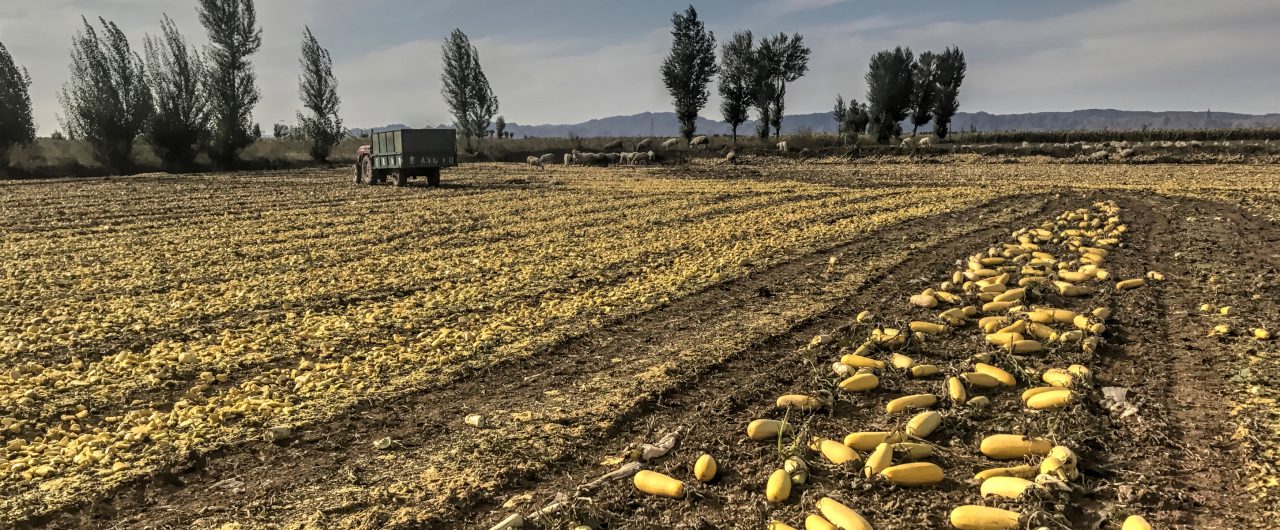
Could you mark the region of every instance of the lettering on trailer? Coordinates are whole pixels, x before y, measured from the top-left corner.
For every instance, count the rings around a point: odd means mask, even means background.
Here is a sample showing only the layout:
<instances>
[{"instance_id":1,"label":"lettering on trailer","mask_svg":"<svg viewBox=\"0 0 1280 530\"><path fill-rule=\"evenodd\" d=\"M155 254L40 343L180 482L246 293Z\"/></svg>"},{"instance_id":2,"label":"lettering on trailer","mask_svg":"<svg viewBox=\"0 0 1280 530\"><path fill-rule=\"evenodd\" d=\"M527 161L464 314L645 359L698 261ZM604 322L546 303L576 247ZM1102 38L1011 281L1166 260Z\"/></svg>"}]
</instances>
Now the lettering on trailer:
<instances>
[{"instance_id":1,"label":"lettering on trailer","mask_svg":"<svg viewBox=\"0 0 1280 530\"><path fill-rule=\"evenodd\" d=\"M375 161L375 166L380 168L395 167L401 167L403 162L407 161L409 167L419 166L455 165L456 161L455 156L422 156L412 155L403 158L400 156L393 156L377 157Z\"/></svg>"}]
</instances>

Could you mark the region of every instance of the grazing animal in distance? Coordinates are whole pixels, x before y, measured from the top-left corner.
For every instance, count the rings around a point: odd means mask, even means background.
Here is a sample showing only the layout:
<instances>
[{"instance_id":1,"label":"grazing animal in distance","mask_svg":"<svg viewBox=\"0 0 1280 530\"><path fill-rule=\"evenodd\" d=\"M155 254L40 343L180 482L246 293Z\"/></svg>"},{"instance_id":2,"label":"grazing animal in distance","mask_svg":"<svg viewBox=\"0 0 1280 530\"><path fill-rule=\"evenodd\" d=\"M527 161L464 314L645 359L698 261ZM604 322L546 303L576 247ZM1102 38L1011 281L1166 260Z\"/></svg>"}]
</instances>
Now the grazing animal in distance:
<instances>
[{"instance_id":1,"label":"grazing animal in distance","mask_svg":"<svg viewBox=\"0 0 1280 530\"><path fill-rule=\"evenodd\" d=\"M737 153L736 148L730 148L728 152L724 157L723 161L727 163L736 165L738 156Z\"/></svg>"},{"instance_id":2,"label":"grazing animal in distance","mask_svg":"<svg viewBox=\"0 0 1280 530\"><path fill-rule=\"evenodd\" d=\"M692 138L689 142L689 147L691 148L699 146L704 147L704 148L709 147L709 138L706 136L697 136Z\"/></svg>"}]
</instances>

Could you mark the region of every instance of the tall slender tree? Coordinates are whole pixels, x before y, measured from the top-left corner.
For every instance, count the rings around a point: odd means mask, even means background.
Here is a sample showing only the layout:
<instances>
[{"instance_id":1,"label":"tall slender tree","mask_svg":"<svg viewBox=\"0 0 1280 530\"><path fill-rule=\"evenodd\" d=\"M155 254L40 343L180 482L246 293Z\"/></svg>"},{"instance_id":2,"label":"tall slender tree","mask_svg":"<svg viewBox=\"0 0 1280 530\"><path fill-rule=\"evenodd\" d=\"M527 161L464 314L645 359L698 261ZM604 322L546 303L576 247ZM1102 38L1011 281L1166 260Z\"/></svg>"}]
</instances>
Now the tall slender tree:
<instances>
[{"instance_id":1,"label":"tall slender tree","mask_svg":"<svg viewBox=\"0 0 1280 530\"><path fill-rule=\"evenodd\" d=\"M326 162L332 150L346 134L339 114L340 100L337 90L337 81L332 69L332 60L328 51L321 46L308 26L305 27L301 48L300 64L302 68L302 73L299 79L299 92L305 111L297 113L297 118L301 135L308 140L310 154L316 162Z\"/></svg>"},{"instance_id":2,"label":"tall slender tree","mask_svg":"<svg viewBox=\"0 0 1280 530\"><path fill-rule=\"evenodd\" d=\"M253 109L260 100L260 93L256 83L256 75L249 58L261 48L261 29L257 24L254 0L198 0L199 17L208 34L210 41L206 54L210 63L206 75L212 127L212 155L221 166L228 167L234 164L240 151L254 141L252 115Z\"/></svg>"},{"instance_id":3,"label":"tall slender tree","mask_svg":"<svg viewBox=\"0 0 1280 530\"><path fill-rule=\"evenodd\" d=\"M836 132L842 139L848 134L847 127L848 129L849 109L840 93L838 95L832 113L836 123Z\"/></svg>"},{"instance_id":4,"label":"tall slender tree","mask_svg":"<svg viewBox=\"0 0 1280 530\"><path fill-rule=\"evenodd\" d=\"M699 111L705 106L709 96L708 85L717 72L714 34L706 28L691 4L683 13L677 12L672 15L672 48L660 67L664 83L672 97L674 107L680 126L680 134L689 141L696 131L696 121Z\"/></svg>"},{"instance_id":5,"label":"tall slender tree","mask_svg":"<svg viewBox=\"0 0 1280 530\"><path fill-rule=\"evenodd\" d=\"M938 56L937 65L937 72L938 92L934 109L935 134L940 138L945 138L949 131L951 121L959 107L958 93L966 72L966 64L963 52L957 47L948 47Z\"/></svg>"},{"instance_id":6,"label":"tall slender tree","mask_svg":"<svg viewBox=\"0 0 1280 530\"><path fill-rule=\"evenodd\" d=\"M500 139L506 138L506 122L504 116L499 115L494 122L494 128L496 132L496 137Z\"/></svg>"},{"instance_id":7,"label":"tall slender tree","mask_svg":"<svg viewBox=\"0 0 1280 530\"><path fill-rule=\"evenodd\" d=\"M161 36L154 38L148 34L144 40L144 52L146 60L146 76L151 89L155 107L148 128L152 143L158 147L164 160L169 167L181 170L190 167L194 160L197 146L206 137L209 120L205 87L205 63L200 52L188 44L166 13L161 20Z\"/></svg>"},{"instance_id":8,"label":"tall slender tree","mask_svg":"<svg viewBox=\"0 0 1280 530\"><path fill-rule=\"evenodd\" d=\"M730 124L733 140L736 145L738 127L748 119L751 106L753 102L754 50L754 38L751 31L741 31L733 34L732 38L722 44L719 71L719 93L721 97L721 112L725 121Z\"/></svg>"},{"instance_id":9,"label":"tall slender tree","mask_svg":"<svg viewBox=\"0 0 1280 530\"><path fill-rule=\"evenodd\" d=\"M771 96L769 118L774 130L775 137L779 137L784 114L785 98L787 84L797 80L808 72L808 60L811 52L809 48L803 44L803 36L797 33L790 36L782 34L773 37L771 46L777 51L773 54L777 60L771 81L774 86L770 92Z\"/></svg>"},{"instance_id":10,"label":"tall slender tree","mask_svg":"<svg viewBox=\"0 0 1280 530\"><path fill-rule=\"evenodd\" d=\"M771 44L771 39L765 38L760 41L753 54L752 99L757 115L757 136L762 140L766 139L769 135L776 85L773 81L777 75L782 60L779 56L780 51Z\"/></svg>"},{"instance_id":11,"label":"tall slender tree","mask_svg":"<svg viewBox=\"0 0 1280 530\"><path fill-rule=\"evenodd\" d=\"M491 120L498 111L499 103L491 88L487 79L481 68L478 50L460 29L454 29L449 37L442 46L443 67L442 80L442 94L454 117L457 133L466 140L468 150L471 150L471 138L483 138L487 133Z\"/></svg>"},{"instance_id":12,"label":"tall slender tree","mask_svg":"<svg viewBox=\"0 0 1280 530\"><path fill-rule=\"evenodd\" d=\"M913 126L912 135L916 135L920 127L927 124L932 120L938 91L937 84L937 56L932 52L927 51L920 54L913 65L913 87L911 99L911 122Z\"/></svg>"},{"instance_id":13,"label":"tall slender tree","mask_svg":"<svg viewBox=\"0 0 1280 530\"><path fill-rule=\"evenodd\" d=\"M27 144L34 140L36 131L32 114L32 107L29 94L30 76L26 69L18 67L5 46L0 42L0 173L7 165L9 151L13 146Z\"/></svg>"},{"instance_id":14,"label":"tall slender tree","mask_svg":"<svg viewBox=\"0 0 1280 530\"><path fill-rule=\"evenodd\" d=\"M887 142L891 136L900 132L900 124L907 116L913 88L912 73L913 54L909 48L898 47L891 51L887 50L876 53L871 59L865 78L868 87L867 96L870 107L870 122L879 143Z\"/></svg>"},{"instance_id":15,"label":"tall slender tree","mask_svg":"<svg viewBox=\"0 0 1280 530\"><path fill-rule=\"evenodd\" d=\"M70 69L71 79L63 88L60 97L66 115L65 128L73 138L85 139L114 171L126 170L131 164L131 153L134 140L144 129L152 111L151 93L146 83L143 62L140 56L132 50L126 37L116 24L99 18L102 28L102 35L82 16L83 28L73 38Z\"/></svg>"}]
</instances>

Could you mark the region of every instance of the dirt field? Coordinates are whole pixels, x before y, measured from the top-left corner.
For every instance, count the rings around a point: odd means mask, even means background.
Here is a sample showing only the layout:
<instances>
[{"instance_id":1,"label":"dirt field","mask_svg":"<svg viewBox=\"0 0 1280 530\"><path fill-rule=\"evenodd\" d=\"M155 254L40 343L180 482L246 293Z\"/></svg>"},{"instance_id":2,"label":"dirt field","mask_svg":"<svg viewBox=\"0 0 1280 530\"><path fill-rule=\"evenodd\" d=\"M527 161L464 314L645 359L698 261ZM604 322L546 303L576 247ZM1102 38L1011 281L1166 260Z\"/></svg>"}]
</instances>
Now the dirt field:
<instances>
[{"instance_id":1,"label":"dirt field","mask_svg":"<svg viewBox=\"0 0 1280 530\"><path fill-rule=\"evenodd\" d=\"M0 364L0 526L20 528L359 528L488 528L517 513L526 528L763 528L773 519L799 528L824 496L841 501L879 528L947 528L951 509L973 503L1018 511L1023 528L1119 528L1126 515L1141 514L1156 528L1272 528L1280 513L1280 341L1255 339L1255 328L1280 332L1280 165L863 164L749 159L742 165L532 170L515 164L471 164L447 174L443 188L354 187L339 171L0 182ZM851 431L901 431L919 411L886 414L888 401L909 394L934 394L941 425L922 439L945 474L940 483L911 487L863 472L870 455L839 465L809 448L813 439L843 440ZM978 451L983 438L1001 432L1043 437L1076 453L1075 470L1017 499L983 498L972 476L992 466L1042 463L1039 455L1001 464ZM1051 322L1043 353L1016 355L984 338L978 319L1000 315L1023 327L1040 306L1084 314L1085 323ZM843 390L833 364L869 342L868 357L889 362L894 352L940 371L922 378L894 365L875 370L878 387L862 393ZM1065 408L1032 411L1018 396L1050 370L1077 364L1092 372L1072 379ZM633 462L685 482L677 500L641 493L628 478L582 487ZM988 396L986 407L950 398L948 378L972 371L981 359L1014 375L1017 388L984 388L967 376L966 397ZM766 481L793 455L807 462L810 476L781 503L766 501ZM918 322L947 323L941 312L972 305L977 312L899 345L872 335ZM765 441L748 440L746 425L761 418L789 421L793 434ZM956 300L925 309L907 301L927 289L955 292ZM1088 295L1065 297L1053 282L1080 270ZM784 394L803 394L823 402L814 412L774 405ZM698 482L691 466L705 452L720 464L715 480ZM674 449L647 461L642 447L673 433ZM1010 307L984 305L1032 277ZM1128 388L1125 404L1103 401L1103 387ZM1137 277L1146 285L1121 291L1116 282ZM985 295L979 282L1006 273ZM479 429L463 420L481 414Z\"/></svg>"}]
</instances>

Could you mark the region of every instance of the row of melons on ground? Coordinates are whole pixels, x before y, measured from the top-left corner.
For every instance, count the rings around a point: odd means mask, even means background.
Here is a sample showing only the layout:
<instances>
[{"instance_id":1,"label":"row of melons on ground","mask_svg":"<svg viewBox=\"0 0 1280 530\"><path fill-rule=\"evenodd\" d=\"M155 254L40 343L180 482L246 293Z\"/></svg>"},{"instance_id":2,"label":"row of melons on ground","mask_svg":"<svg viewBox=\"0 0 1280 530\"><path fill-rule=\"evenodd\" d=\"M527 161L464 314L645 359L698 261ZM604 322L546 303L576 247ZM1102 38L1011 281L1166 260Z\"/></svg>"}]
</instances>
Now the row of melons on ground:
<instances>
[{"instance_id":1,"label":"row of melons on ground","mask_svg":"<svg viewBox=\"0 0 1280 530\"><path fill-rule=\"evenodd\" d=\"M843 392L858 393L875 391L885 370L898 370L915 379L939 378L944 369L909 356L911 347L975 328L994 349L1016 356L1042 355L1054 349L1073 348L1091 355L1099 349L1112 311L1103 306L1080 312L1029 303L1035 289L1048 289L1063 297L1084 299L1102 291L1096 284L1114 280L1104 264L1109 254L1120 247L1127 228L1119 219L1117 206L1108 202L1062 213L1056 220L1012 233L1013 241L967 258L967 270L956 271L950 279L908 299L911 305L930 310L946 307L936 315L936 321L915 320L905 330L872 324L877 318L864 310L855 320L872 328L866 340L852 352L844 352L832 366ZM861 465L866 477L897 486L927 486L942 483L946 471L927 459L934 453L927 439L943 423L943 415L929 408L948 400L954 407L988 407L991 396L970 394L1017 387L1018 377L994 364L996 356L988 352L973 356L968 370L946 376L938 392L904 395L887 402L886 414L916 413L899 430L852 432L842 442L814 436L807 447L833 465ZM995 432L983 439L977 451L990 460L1022 463L983 470L974 477L983 498L1026 499L1033 493L1069 492L1080 475L1076 452L1046 438ZM1064 412L1082 399L1079 391L1092 384L1092 371L1085 365L1073 364L1040 371L1037 378L1045 384L1024 389L1020 398L1028 409L1045 413ZM949 519L960 530L1020 529L1037 515L981 504L954 507ZM858 530L871 529L871 523L850 506L829 496L818 500L803 524L807 530L835 529ZM803 454L789 455L762 488L769 503L786 502L795 487L806 483L811 472ZM686 486L680 479L645 469L634 476L633 483L640 492L666 497L682 497ZM749 439L776 442L795 433L795 427L784 419L758 419L746 426ZM821 397L791 393L777 398L776 407L787 414L815 412L829 405ZM713 455L703 453L693 465L693 477L700 482L714 481L719 467ZM1154 271L1146 277L1115 281L1114 291L1127 291L1164 278ZM1151 528L1139 514L1125 519L1123 530ZM835 343L835 337L820 334L809 346L819 348ZM1067 252L1059 257L1043 250L1052 244ZM769 524L773 530L794 528L777 519ZM1036 371L1023 369L1027 377Z\"/></svg>"}]
</instances>

